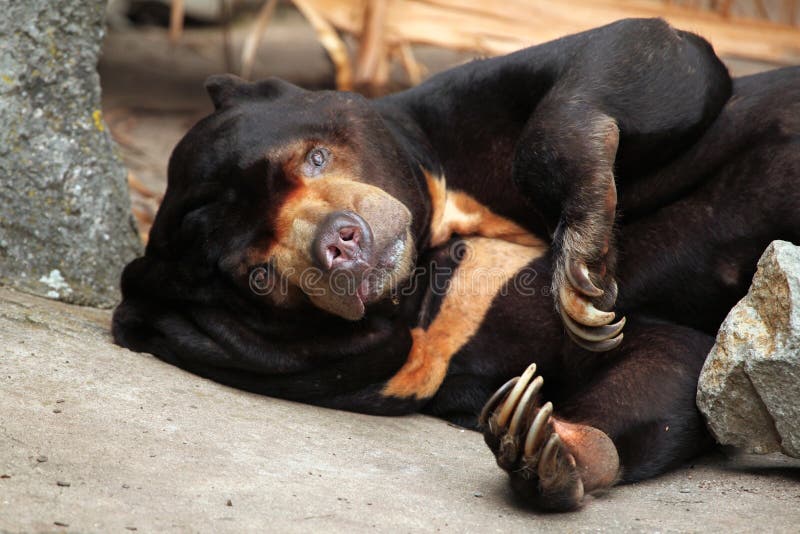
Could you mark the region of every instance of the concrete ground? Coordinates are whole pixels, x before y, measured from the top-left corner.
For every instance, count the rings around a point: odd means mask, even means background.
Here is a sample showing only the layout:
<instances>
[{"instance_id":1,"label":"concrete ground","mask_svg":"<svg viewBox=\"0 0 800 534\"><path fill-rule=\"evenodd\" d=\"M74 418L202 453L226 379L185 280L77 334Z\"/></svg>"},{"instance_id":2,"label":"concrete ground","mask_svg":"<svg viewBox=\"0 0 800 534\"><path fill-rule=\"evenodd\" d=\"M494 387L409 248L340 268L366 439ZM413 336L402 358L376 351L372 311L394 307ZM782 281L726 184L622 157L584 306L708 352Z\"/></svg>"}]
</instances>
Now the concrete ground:
<instances>
[{"instance_id":1,"label":"concrete ground","mask_svg":"<svg viewBox=\"0 0 800 534\"><path fill-rule=\"evenodd\" d=\"M800 464L779 458L742 457L727 461L720 453L655 480L618 488L589 501L581 512L541 516L516 503L481 436L426 416L383 418L333 411L244 393L186 373L147 355L133 353L110 344L109 312L70 306L0 288L0 531L157 532L349 532L374 531L406 532L519 531L649 531L796 532L800 521Z\"/></svg>"}]
</instances>

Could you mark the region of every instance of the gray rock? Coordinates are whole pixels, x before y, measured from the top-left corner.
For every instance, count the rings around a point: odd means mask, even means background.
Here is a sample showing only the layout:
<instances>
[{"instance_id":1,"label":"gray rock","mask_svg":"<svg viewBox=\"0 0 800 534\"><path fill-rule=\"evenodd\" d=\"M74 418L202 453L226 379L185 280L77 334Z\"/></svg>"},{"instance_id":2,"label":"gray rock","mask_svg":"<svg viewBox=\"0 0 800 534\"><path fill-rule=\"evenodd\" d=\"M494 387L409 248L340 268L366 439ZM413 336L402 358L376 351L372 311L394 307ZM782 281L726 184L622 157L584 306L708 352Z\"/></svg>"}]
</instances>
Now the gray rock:
<instances>
[{"instance_id":1,"label":"gray rock","mask_svg":"<svg viewBox=\"0 0 800 534\"><path fill-rule=\"evenodd\" d=\"M697 401L713 434L720 443L735 446L752 453L780 452L800 459L800 247L784 241L774 241L762 255L749 292L731 311L721 327L715 344L706 361L700 377Z\"/></svg>"},{"instance_id":2,"label":"gray rock","mask_svg":"<svg viewBox=\"0 0 800 534\"><path fill-rule=\"evenodd\" d=\"M99 80L95 69L103 32L104 1L56 2L49 0L0 0L0 187L0 282L34 293L84 305L111 306L116 301L120 269L142 249L130 211L125 171L114 152L114 147L101 117Z\"/></svg>"}]
</instances>

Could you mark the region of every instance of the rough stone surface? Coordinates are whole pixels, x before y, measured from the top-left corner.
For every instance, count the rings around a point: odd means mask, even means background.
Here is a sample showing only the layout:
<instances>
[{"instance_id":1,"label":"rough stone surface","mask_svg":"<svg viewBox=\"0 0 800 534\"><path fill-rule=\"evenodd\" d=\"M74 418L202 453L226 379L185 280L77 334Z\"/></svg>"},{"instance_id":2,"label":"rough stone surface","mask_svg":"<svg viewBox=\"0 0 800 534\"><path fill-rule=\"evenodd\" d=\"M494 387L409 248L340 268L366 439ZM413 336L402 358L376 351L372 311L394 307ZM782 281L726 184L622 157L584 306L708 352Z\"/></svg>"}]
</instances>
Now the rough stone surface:
<instances>
[{"instance_id":1,"label":"rough stone surface","mask_svg":"<svg viewBox=\"0 0 800 534\"><path fill-rule=\"evenodd\" d=\"M56 2L49 0L0 0L0 177L0 282L45 296L79 304L109 306L116 302L120 269L141 249L130 210L125 171L116 156L101 115L99 80L95 69L103 32L104 1Z\"/></svg>"},{"instance_id":2,"label":"rough stone surface","mask_svg":"<svg viewBox=\"0 0 800 534\"><path fill-rule=\"evenodd\" d=\"M750 457L725 460L715 455L651 481L620 487L592 500L579 513L542 516L523 508L511 497L506 477L496 465L480 435L425 416L381 418L323 409L244 393L201 379L146 355L132 353L109 343L110 312L66 305L0 287L0 532L216 532L684 532L707 531L734 532L795 532L800 521L800 461L782 457Z\"/></svg>"},{"instance_id":3,"label":"rough stone surface","mask_svg":"<svg viewBox=\"0 0 800 534\"><path fill-rule=\"evenodd\" d=\"M774 241L763 254L749 292L731 311L721 327L715 344L706 361L700 378L697 401L718 441L754 453L780 452L800 459L800 247L784 241Z\"/></svg>"}]
</instances>

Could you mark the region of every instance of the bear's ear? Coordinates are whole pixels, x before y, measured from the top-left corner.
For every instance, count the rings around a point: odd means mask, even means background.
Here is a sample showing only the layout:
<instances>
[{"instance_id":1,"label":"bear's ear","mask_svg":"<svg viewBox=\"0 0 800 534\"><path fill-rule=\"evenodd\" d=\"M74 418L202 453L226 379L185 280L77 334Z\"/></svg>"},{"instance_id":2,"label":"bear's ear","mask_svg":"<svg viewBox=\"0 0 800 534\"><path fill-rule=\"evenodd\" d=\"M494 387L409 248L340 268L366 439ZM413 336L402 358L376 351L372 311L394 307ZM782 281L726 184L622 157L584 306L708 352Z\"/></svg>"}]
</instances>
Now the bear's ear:
<instances>
[{"instance_id":1,"label":"bear's ear","mask_svg":"<svg viewBox=\"0 0 800 534\"><path fill-rule=\"evenodd\" d=\"M205 87L214 105L217 110L231 105L242 98L259 98L272 99L288 93L304 91L301 88L278 78L272 78L252 83L232 74L224 74L210 76L205 83Z\"/></svg>"},{"instance_id":2,"label":"bear's ear","mask_svg":"<svg viewBox=\"0 0 800 534\"><path fill-rule=\"evenodd\" d=\"M285 80L275 77L271 77L252 84L253 90L259 97L271 99L293 93L299 93L305 90Z\"/></svg>"},{"instance_id":3,"label":"bear's ear","mask_svg":"<svg viewBox=\"0 0 800 534\"><path fill-rule=\"evenodd\" d=\"M227 106L237 97L248 93L250 84L243 79L232 74L221 74L219 75L213 75L208 78L205 83L205 88L209 95L212 101L216 110Z\"/></svg>"}]
</instances>

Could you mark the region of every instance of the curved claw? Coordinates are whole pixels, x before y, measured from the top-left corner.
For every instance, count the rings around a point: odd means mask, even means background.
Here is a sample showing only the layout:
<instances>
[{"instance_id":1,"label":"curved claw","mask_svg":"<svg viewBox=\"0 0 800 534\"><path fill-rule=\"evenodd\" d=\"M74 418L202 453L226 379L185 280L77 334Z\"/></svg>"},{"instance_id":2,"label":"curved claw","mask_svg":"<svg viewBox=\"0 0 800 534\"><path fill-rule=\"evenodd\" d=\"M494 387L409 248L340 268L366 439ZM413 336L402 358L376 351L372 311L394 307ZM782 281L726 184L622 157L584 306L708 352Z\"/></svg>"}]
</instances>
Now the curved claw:
<instances>
[{"instance_id":1,"label":"curved claw","mask_svg":"<svg viewBox=\"0 0 800 534\"><path fill-rule=\"evenodd\" d=\"M618 294L618 285L616 281L612 279L609 286L610 302L616 302Z\"/></svg>"},{"instance_id":2,"label":"curved claw","mask_svg":"<svg viewBox=\"0 0 800 534\"><path fill-rule=\"evenodd\" d=\"M515 408L519 397L522 393L535 373L536 369L536 364L534 363L527 367L514 386L496 417L497 425L504 428L514 408Z\"/></svg>"},{"instance_id":3,"label":"curved claw","mask_svg":"<svg viewBox=\"0 0 800 534\"><path fill-rule=\"evenodd\" d=\"M559 293L559 299L561 303L561 308L575 321L586 326L598 327L608 325L615 317L615 312L606 312L599 310L590 302L581 297L575 290L570 288L565 285L560 288Z\"/></svg>"},{"instance_id":4,"label":"curved claw","mask_svg":"<svg viewBox=\"0 0 800 534\"><path fill-rule=\"evenodd\" d=\"M561 438L555 431L548 440L543 449L540 461L539 474L545 478L552 475L557 469L556 461L557 457L557 452L561 445Z\"/></svg>"},{"instance_id":5,"label":"curved claw","mask_svg":"<svg viewBox=\"0 0 800 534\"><path fill-rule=\"evenodd\" d=\"M617 336L622 330L626 323L626 318L624 317L615 323L598 327L585 327L575 322L561 309L560 313L563 321L567 329L578 338L584 340L591 342L601 342Z\"/></svg>"},{"instance_id":6,"label":"curved claw","mask_svg":"<svg viewBox=\"0 0 800 534\"><path fill-rule=\"evenodd\" d=\"M501 386L489 399L484 406L479 417L479 426L485 426L491 414L498 403L504 398L507 393L518 381L520 377L514 377Z\"/></svg>"},{"instance_id":7,"label":"curved claw","mask_svg":"<svg viewBox=\"0 0 800 534\"><path fill-rule=\"evenodd\" d=\"M581 293L591 298L602 296L605 292L594 285L594 283L590 280L588 266L584 263L567 257L566 262L566 275L571 285Z\"/></svg>"},{"instance_id":8,"label":"curved claw","mask_svg":"<svg viewBox=\"0 0 800 534\"><path fill-rule=\"evenodd\" d=\"M526 436L525 442L523 450L525 456L533 456L534 452L539 445L543 436L542 431L553 411L553 406L551 402L546 402L541 408L534 419Z\"/></svg>"},{"instance_id":9,"label":"curved claw","mask_svg":"<svg viewBox=\"0 0 800 534\"><path fill-rule=\"evenodd\" d=\"M592 341L586 341L578 337L569 330L567 330L568 335L575 344L584 349L593 352L605 352L617 348L621 343L625 335L621 333L617 336L603 341L596 342Z\"/></svg>"},{"instance_id":10,"label":"curved claw","mask_svg":"<svg viewBox=\"0 0 800 534\"><path fill-rule=\"evenodd\" d=\"M528 385L513 414L508 430L508 434L514 436L516 435L516 430L524 415L528 412L530 408L529 404L532 397L539 392L543 384L543 378L539 375Z\"/></svg>"}]
</instances>

